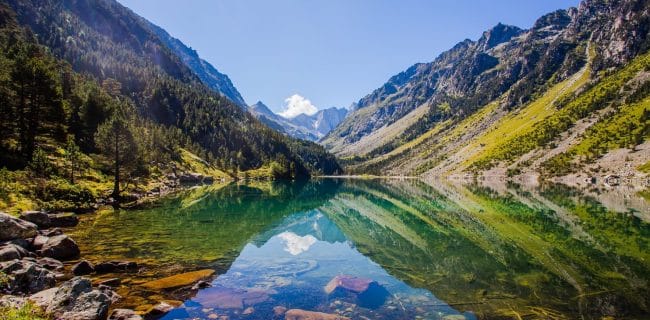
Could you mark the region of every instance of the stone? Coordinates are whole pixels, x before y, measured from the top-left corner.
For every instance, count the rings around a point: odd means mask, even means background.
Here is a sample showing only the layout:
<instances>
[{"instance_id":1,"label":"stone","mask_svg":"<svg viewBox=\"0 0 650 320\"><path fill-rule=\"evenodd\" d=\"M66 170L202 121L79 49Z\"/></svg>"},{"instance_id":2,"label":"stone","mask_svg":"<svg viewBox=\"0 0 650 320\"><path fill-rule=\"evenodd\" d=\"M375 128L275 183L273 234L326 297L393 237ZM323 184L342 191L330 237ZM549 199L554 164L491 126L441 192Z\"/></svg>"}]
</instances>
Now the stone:
<instances>
[{"instance_id":1,"label":"stone","mask_svg":"<svg viewBox=\"0 0 650 320\"><path fill-rule=\"evenodd\" d=\"M148 289L155 290L159 290L172 289L191 285L196 282L204 279L209 277L213 275L215 271L212 269L205 269L196 271L184 273L160 279L148 282L143 284L142 286Z\"/></svg>"},{"instance_id":2,"label":"stone","mask_svg":"<svg viewBox=\"0 0 650 320\"><path fill-rule=\"evenodd\" d=\"M57 259L62 260L72 259L78 257L80 253L79 247L77 246L76 242L66 235L59 235L48 238L46 242L37 253L42 256L49 257Z\"/></svg>"},{"instance_id":3,"label":"stone","mask_svg":"<svg viewBox=\"0 0 650 320\"><path fill-rule=\"evenodd\" d=\"M43 230L40 232L42 236L50 237L63 234L63 231L59 228L50 228L52 229Z\"/></svg>"},{"instance_id":4,"label":"stone","mask_svg":"<svg viewBox=\"0 0 650 320\"><path fill-rule=\"evenodd\" d=\"M360 293L367 290L370 284L374 281L370 279L356 277L347 275L337 275L326 285L324 289L327 294L330 294L338 288L342 288L356 293Z\"/></svg>"},{"instance_id":5,"label":"stone","mask_svg":"<svg viewBox=\"0 0 650 320\"><path fill-rule=\"evenodd\" d=\"M242 313L244 315L249 315L255 312L255 309L253 307L249 307L245 309Z\"/></svg>"},{"instance_id":6,"label":"stone","mask_svg":"<svg viewBox=\"0 0 650 320\"><path fill-rule=\"evenodd\" d=\"M45 268L49 270L59 271L63 269L64 267L63 263L61 261L51 258L45 257L37 260L37 263Z\"/></svg>"},{"instance_id":7,"label":"stone","mask_svg":"<svg viewBox=\"0 0 650 320\"><path fill-rule=\"evenodd\" d=\"M29 252L22 247L14 244L5 244L0 247L0 262L4 261L8 261L16 259L20 260L24 257L29 257Z\"/></svg>"},{"instance_id":8,"label":"stone","mask_svg":"<svg viewBox=\"0 0 650 320\"><path fill-rule=\"evenodd\" d=\"M100 285L104 285L110 287L116 287L120 285L121 283L121 279L117 278L112 278L108 279L102 280L97 283Z\"/></svg>"},{"instance_id":9,"label":"stone","mask_svg":"<svg viewBox=\"0 0 650 320\"><path fill-rule=\"evenodd\" d=\"M48 289L37 293L29 297L32 302L43 309L47 313L56 319L98 320L102 320L106 318L108 314L108 310L113 300L104 290L93 290L89 279L80 277L76 277L63 283L57 288Z\"/></svg>"},{"instance_id":10,"label":"stone","mask_svg":"<svg viewBox=\"0 0 650 320\"><path fill-rule=\"evenodd\" d=\"M199 281L193 285L192 290L197 290L207 288L211 286L211 283L207 281L203 280L201 280Z\"/></svg>"},{"instance_id":11,"label":"stone","mask_svg":"<svg viewBox=\"0 0 650 320\"><path fill-rule=\"evenodd\" d=\"M41 229L49 228L51 224L51 220L49 216L46 212L40 211L27 211L20 214L20 219L28 221L35 224Z\"/></svg>"},{"instance_id":12,"label":"stone","mask_svg":"<svg viewBox=\"0 0 650 320\"><path fill-rule=\"evenodd\" d=\"M73 213L60 213L56 214L50 214L49 217L51 221L50 225L54 227L72 227L76 226L79 222L79 219L77 215Z\"/></svg>"},{"instance_id":13,"label":"stone","mask_svg":"<svg viewBox=\"0 0 650 320\"><path fill-rule=\"evenodd\" d=\"M119 272L132 271L137 271L138 267L137 262L123 261L110 261L108 262L103 262L96 265L94 267L95 272L102 274L103 273Z\"/></svg>"},{"instance_id":14,"label":"stone","mask_svg":"<svg viewBox=\"0 0 650 320\"><path fill-rule=\"evenodd\" d=\"M40 250L44 244L48 241L49 237L47 236L42 235L38 235L33 239L32 244L33 248L37 250Z\"/></svg>"},{"instance_id":15,"label":"stone","mask_svg":"<svg viewBox=\"0 0 650 320\"><path fill-rule=\"evenodd\" d=\"M91 273L95 271L95 269L91 263L86 260L82 260L76 264L72 267L72 273L77 276L86 275Z\"/></svg>"},{"instance_id":16,"label":"stone","mask_svg":"<svg viewBox=\"0 0 650 320\"><path fill-rule=\"evenodd\" d=\"M330 314L319 312L308 311L300 309L289 309L285 314L285 320L349 320L350 318L334 314Z\"/></svg>"},{"instance_id":17,"label":"stone","mask_svg":"<svg viewBox=\"0 0 650 320\"><path fill-rule=\"evenodd\" d=\"M358 304L363 307L374 309L384 304L389 294L389 292L375 281L365 278L356 277L348 275L337 275L325 286L324 290L329 295L351 295L355 296Z\"/></svg>"},{"instance_id":18,"label":"stone","mask_svg":"<svg viewBox=\"0 0 650 320\"><path fill-rule=\"evenodd\" d=\"M141 320L144 319L133 310L127 309L115 309L111 314L108 319L109 320Z\"/></svg>"},{"instance_id":19,"label":"stone","mask_svg":"<svg viewBox=\"0 0 650 320\"><path fill-rule=\"evenodd\" d=\"M2 265L2 272L9 276L9 290L13 293L35 293L54 286L56 281L55 274L34 262L26 260L14 260Z\"/></svg>"},{"instance_id":20,"label":"stone","mask_svg":"<svg viewBox=\"0 0 650 320\"><path fill-rule=\"evenodd\" d=\"M15 218L5 213L0 212L0 241L4 241L17 239L21 239L32 238L36 236L38 227L34 224L28 221L23 220Z\"/></svg>"},{"instance_id":21,"label":"stone","mask_svg":"<svg viewBox=\"0 0 650 320\"><path fill-rule=\"evenodd\" d=\"M166 314L175 308L175 307L168 303L164 302L160 302L149 310L146 314L147 317L160 317Z\"/></svg>"}]
</instances>

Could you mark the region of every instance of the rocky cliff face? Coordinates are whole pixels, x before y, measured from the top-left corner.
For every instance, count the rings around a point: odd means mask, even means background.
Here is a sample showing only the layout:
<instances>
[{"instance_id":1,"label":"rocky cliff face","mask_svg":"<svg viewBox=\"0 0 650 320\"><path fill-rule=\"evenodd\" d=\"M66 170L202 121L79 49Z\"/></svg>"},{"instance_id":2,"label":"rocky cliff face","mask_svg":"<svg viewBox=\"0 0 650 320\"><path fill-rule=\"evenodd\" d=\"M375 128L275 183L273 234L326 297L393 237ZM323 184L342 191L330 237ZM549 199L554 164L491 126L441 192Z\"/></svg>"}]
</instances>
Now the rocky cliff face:
<instances>
[{"instance_id":1,"label":"rocky cliff face","mask_svg":"<svg viewBox=\"0 0 650 320\"><path fill-rule=\"evenodd\" d=\"M578 8L556 11L539 18L530 30L499 24L487 31L476 41L466 39L440 55L433 62L416 64L405 71L391 78L380 88L359 100L356 107L339 126L330 132L321 142L338 155L353 156L365 156L382 154L418 137L438 124L447 121L454 123L466 118L491 102L497 101L505 112L512 112L536 99L552 86L569 78L585 66L591 54L591 74L596 75L601 71L619 68L650 47L649 27L649 5L647 0L588 0L581 3ZM377 137L379 132L393 135L383 139Z\"/></svg>"}]
</instances>

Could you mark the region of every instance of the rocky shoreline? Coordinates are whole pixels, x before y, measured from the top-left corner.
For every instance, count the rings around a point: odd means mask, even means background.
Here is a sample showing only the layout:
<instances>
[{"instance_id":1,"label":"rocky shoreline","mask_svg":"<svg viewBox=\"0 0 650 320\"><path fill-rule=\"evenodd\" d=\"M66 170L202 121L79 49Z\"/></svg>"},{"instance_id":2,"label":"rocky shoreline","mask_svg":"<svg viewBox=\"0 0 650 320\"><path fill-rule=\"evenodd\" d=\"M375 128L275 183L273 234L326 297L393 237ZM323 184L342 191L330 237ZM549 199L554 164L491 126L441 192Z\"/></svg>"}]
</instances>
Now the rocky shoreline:
<instances>
[{"instance_id":1,"label":"rocky shoreline","mask_svg":"<svg viewBox=\"0 0 650 320\"><path fill-rule=\"evenodd\" d=\"M162 300L156 305L137 311L112 307L123 298L115 290L121 283L121 278L111 278L93 282L89 275L117 274L122 273L138 273L141 268L135 261L105 261L94 264L85 260L80 260L80 250L76 242L61 229L74 227L80 222L76 213L50 213L42 211L25 211L17 218L0 211L0 308L8 308L19 309L28 304L35 306L41 311L43 316L54 319L97 320L120 320L157 319L179 305L182 301ZM129 208L142 206L154 202L162 197L198 184L211 184L212 180L206 181L203 176L180 179L176 176L168 180L175 182L167 187L140 195L135 195L123 206ZM202 287L210 285L206 281L213 273L192 279L175 290L184 292L183 296ZM97 202L95 209L102 205L110 204L111 200Z\"/></svg>"}]
</instances>

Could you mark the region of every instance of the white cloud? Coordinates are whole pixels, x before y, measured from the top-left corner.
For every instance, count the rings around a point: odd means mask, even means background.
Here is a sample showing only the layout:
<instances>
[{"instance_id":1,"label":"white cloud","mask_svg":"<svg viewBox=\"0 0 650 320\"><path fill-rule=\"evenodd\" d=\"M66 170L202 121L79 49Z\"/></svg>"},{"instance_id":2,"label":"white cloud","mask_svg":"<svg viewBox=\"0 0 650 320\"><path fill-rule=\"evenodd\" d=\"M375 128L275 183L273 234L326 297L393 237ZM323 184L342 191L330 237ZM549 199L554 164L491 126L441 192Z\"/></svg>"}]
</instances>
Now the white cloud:
<instances>
[{"instance_id":1,"label":"white cloud","mask_svg":"<svg viewBox=\"0 0 650 320\"><path fill-rule=\"evenodd\" d=\"M313 235L300 236L292 232L283 232L277 236L285 242L285 246L284 250L288 252L292 255L297 255L303 252L308 251L313 244L317 242L317 240Z\"/></svg>"},{"instance_id":2,"label":"white cloud","mask_svg":"<svg viewBox=\"0 0 650 320\"><path fill-rule=\"evenodd\" d=\"M311 102L311 101L297 94L295 94L285 99L284 110L278 114L286 118L293 118L301 114L314 115L318 110Z\"/></svg>"}]
</instances>

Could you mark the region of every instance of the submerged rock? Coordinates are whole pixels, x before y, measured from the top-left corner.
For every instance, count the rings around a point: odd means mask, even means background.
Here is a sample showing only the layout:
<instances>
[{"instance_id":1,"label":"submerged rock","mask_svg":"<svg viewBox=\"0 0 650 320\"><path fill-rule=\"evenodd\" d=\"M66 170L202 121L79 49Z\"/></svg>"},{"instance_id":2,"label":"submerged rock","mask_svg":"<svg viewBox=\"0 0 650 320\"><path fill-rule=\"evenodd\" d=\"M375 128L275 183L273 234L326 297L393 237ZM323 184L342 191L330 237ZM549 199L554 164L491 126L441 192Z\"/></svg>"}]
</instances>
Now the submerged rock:
<instances>
[{"instance_id":1,"label":"submerged rock","mask_svg":"<svg viewBox=\"0 0 650 320\"><path fill-rule=\"evenodd\" d=\"M148 282L143 284L142 286L149 289L156 290L172 289L191 285L198 281L209 277L213 275L215 271L212 269L205 269L196 271L184 273L160 279Z\"/></svg>"},{"instance_id":2,"label":"submerged rock","mask_svg":"<svg viewBox=\"0 0 650 320\"><path fill-rule=\"evenodd\" d=\"M355 296L358 304L363 307L370 308L376 308L383 305L390 293L382 286L375 281L365 278L356 277L348 275L337 275L326 285L324 289L327 294L336 296L337 295L349 296L350 295Z\"/></svg>"},{"instance_id":3,"label":"submerged rock","mask_svg":"<svg viewBox=\"0 0 650 320\"><path fill-rule=\"evenodd\" d=\"M166 302L160 302L160 303L154 306L149 310L147 311L146 316L147 317L159 317L164 315L168 313L175 308L174 306Z\"/></svg>"},{"instance_id":4,"label":"submerged rock","mask_svg":"<svg viewBox=\"0 0 650 320\"><path fill-rule=\"evenodd\" d=\"M72 267L72 273L77 276L86 275L91 273L95 271L95 270L92 264L86 260L82 260L76 264Z\"/></svg>"},{"instance_id":5,"label":"submerged rock","mask_svg":"<svg viewBox=\"0 0 650 320\"><path fill-rule=\"evenodd\" d=\"M127 261L111 261L107 262L101 262L94 266L94 271L101 274L102 273L120 272L133 271L137 271L138 267L137 262Z\"/></svg>"},{"instance_id":6,"label":"submerged rock","mask_svg":"<svg viewBox=\"0 0 650 320\"><path fill-rule=\"evenodd\" d=\"M20 218L35 224L41 229L48 228L51 226L51 220L49 216L46 212L40 211L27 211L22 213L21 212Z\"/></svg>"},{"instance_id":7,"label":"submerged rock","mask_svg":"<svg viewBox=\"0 0 650 320\"><path fill-rule=\"evenodd\" d=\"M18 239L23 239L35 237L37 234L37 230L38 228L36 224L20 219L15 218L5 213L0 212L0 241L4 241Z\"/></svg>"},{"instance_id":8,"label":"submerged rock","mask_svg":"<svg viewBox=\"0 0 650 320\"><path fill-rule=\"evenodd\" d=\"M77 215L73 213L60 213L56 214L49 214L50 222L51 220L50 225L54 227L71 227L75 226L79 223L79 219Z\"/></svg>"},{"instance_id":9,"label":"submerged rock","mask_svg":"<svg viewBox=\"0 0 650 320\"><path fill-rule=\"evenodd\" d=\"M205 307L224 309L242 309L245 307L255 305L271 299L268 291L256 289L249 289L247 290L220 286L216 286L211 288L204 290L201 295L194 298L194 301Z\"/></svg>"},{"instance_id":10,"label":"submerged rock","mask_svg":"<svg viewBox=\"0 0 650 320\"><path fill-rule=\"evenodd\" d=\"M142 320L143 318L134 311L129 309L115 309L111 314L108 319L109 320Z\"/></svg>"},{"instance_id":11,"label":"submerged rock","mask_svg":"<svg viewBox=\"0 0 650 320\"><path fill-rule=\"evenodd\" d=\"M75 241L66 235L56 235L58 236L49 237L46 242L42 245L40 250L38 250L38 254L43 255L41 256L49 257L61 260L72 259L78 257L80 253L80 251Z\"/></svg>"},{"instance_id":12,"label":"submerged rock","mask_svg":"<svg viewBox=\"0 0 650 320\"><path fill-rule=\"evenodd\" d=\"M319 312L308 311L300 309L291 309L285 312L285 320L349 320L350 318L334 314L330 314Z\"/></svg>"}]
</instances>

